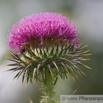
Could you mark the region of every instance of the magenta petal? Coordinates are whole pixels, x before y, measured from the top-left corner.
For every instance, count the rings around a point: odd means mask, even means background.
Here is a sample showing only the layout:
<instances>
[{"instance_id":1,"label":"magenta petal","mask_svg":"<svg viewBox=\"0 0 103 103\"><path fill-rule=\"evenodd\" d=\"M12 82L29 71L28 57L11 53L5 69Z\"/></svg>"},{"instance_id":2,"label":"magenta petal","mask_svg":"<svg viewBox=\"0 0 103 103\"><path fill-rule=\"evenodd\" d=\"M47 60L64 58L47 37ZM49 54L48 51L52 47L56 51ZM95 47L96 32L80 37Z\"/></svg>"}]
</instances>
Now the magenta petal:
<instances>
[{"instance_id":1,"label":"magenta petal","mask_svg":"<svg viewBox=\"0 0 103 103\"><path fill-rule=\"evenodd\" d=\"M16 52L20 52L25 46L25 45L29 47L31 46L33 48L38 47L42 45L51 44L49 43L53 44L59 42L59 44L66 43L71 43L78 44L79 42L78 35L80 34L77 32L77 28L73 20L70 25L69 20L69 19L65 17L60 14L54 13L41 13L39 14L32 15L28 17L27 16L25 20L23 19L19 22L13 26L11 32L9 32L9 37L8 39L9 47L15 51Z\"/></svg>"}]
</instances>

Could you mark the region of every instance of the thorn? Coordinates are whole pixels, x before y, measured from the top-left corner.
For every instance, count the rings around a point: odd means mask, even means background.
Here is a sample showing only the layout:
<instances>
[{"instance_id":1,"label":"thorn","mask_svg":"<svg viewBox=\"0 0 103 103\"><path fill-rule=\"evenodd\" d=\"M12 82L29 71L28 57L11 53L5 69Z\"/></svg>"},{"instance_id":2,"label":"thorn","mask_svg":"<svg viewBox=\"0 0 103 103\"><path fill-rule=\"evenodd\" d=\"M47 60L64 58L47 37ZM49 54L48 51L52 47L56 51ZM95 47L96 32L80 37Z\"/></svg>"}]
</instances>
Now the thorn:
<instances>
[{"instance_id":1,"label":"thorn","mask_svg":"<svg viewBox=\"0 0 103 103\"><path fill-rule=\"evenodd\" d=\"M80 48L81 49L82 49L88 46L89 45L86 45Z\"/></svg>"},{"instance_id":2,"label":"thorn","mask_svg":"<svg viewBox=\"0 0 103 103\"><path fill-rule=\"evenodd\" d=\"M75 78L73 76L72 78L75 83Z\"/></svg>"},{"instance_id":3,"label":"thorn","mask_svg":"<svg viewBox=\"0 0 103 103\"><path fill-rule=\"evenodd\" d=\"M84 56L93 55L90 53L88 54L84 54Z\"/></svg>"},{"instance_id":4,"label":"thorn","mask_svg":"<svg viewBox=\"0 0 103 103\"><path fill-rule=\"evenodd\" d=\"M76 74L76 78L79 80L78 76Z\"/></svg>"},{"instance_id":5,"label":"thorn","mask_svg":"<svg viewBox=\"0 0 103 103\"><path fill-rule=\"evenodd\" d=\"M81 71L82 74L86 76L86 74L85 73Z\"/></svg>"},{"instance_id":6,"label":"thorn","mask_svg":"<svg viewBox=\"0 0 103 103\"><path fill-rule=\"evenodd\" d=\"M54 78L54 76L51 69L50 64L48 64L49 69L53 78Z\"/></svg>"},{"instance_id":7,"label":"thorn","mask_svg":"<svg viewBox=\"0 0 103 103\"><path fill-rule=\"evenodd\" d=\"M11 71L10 74L14 72L15 71Z\"/></svg>"},{"instance_id":8,"label":"thorn","mask_svg":"<svg viewBox=\"0 0 103 103\"><path fill-rule=\"evenodd\" d=\"M45 98L41 99L40 103L41 103L45 100L43 99Z\"/></svg>"},{"instance_id":9,"label":"thorn","mask_svg":"<svg viewBox=\"0 0 103 103\"><path fill-rule=\"evenodd\" d=\"M80 72L77 70L78 74L81 76L82 76Z\"/></svg>"},{"instance_id":10,"label":"thorn","mask_svg":"<svg viewBox=\"0 0 103 103\"><path fill-rule=\"evenodd\" d=\"M78 57L78 59L82 59L84 57Z\"/></svg>"},{"instance_id":11,"label":"thorn","mask_svg":"<svg viewBox=\"0 0 103 103\"><path fill-rule=\"evenodd\" d=\"M57 65L55 61L53 61L53 63L55 66L58 72L59 72L58 66Z\"/></svg>"},{"instance_id":12,"label":"thorn","mask_svg":"<svg viewBox=\"0 0 103 103\"><path fill-rule=\"evenodd\" d=\"M27 77L24 77L24 81L26 81Z\"/></svg>"},{"instance_id":13,"label":"thorn","mask_svg":"<svg viewBox=\"0 0 103 103\"><path fill-rule=\"evenodd\" d=\"M11 57L5 56L4 55L4 59L11 59Z\"/></svg>"},{"instance_id":14,"label":"thorn","mask_svg":"<svg viewBox=\"0 0 103 103\"><path fill-rule=\"evenodd\" d=\"M91 50L87 50L82 53L86 53L90 51Z\"/></svg>"},{"instance_id":15,"label":"thorn","mask_svg":"<svg viewBox=\"0 0 103 103\"><path fill-rule=\"evenodd\" d=\"M91 69L93 68L87 67L89 66L84 65L86 68Z\"/></svg>"},{"instance_id":16,"label":"thorn","mask_svg":"<svg viewBox=\"0 0 103 103\"><path fill-rule=\"evenodd\" d=\"M27 80L26 82L25 89L26 89L28 85Z\"/></svg>"},{"instance_id":17,"label":"thorn","mask_svg":"<svg viewBox=\"0 0 103 103\"><path fill-rule=\"evenodd\" d=\"M72 44L70 44L65 47L67 48Z\"/></svg>"},{"instance_id":18,"label":"thorn","mask_svg":"<svg viewBox=\"0 0 103 103\"><path fill-rule=\"evenodd\" d=\"M71 94L73 95L79 88L79 87Z\"/></svg>"},{"instance_id":19,"label":"thorn","mask_svg":"<svg viewBox=\"0 0 103 103\"><path fill-rule=\"evenodd\" d=\"M14 83L14 85L17 81L17 78Z\"/></svg>"},{"instance_id":20,"label":"thorn","mask_svg":"<svg viewBox=\"0 0 103 103\"><path fill-rule=\"evenodd\" d=\"M74 67L78 69L79 68L75 65L69 60L64 58L59 58L65 60L72 64Z\"/></svg>"},{"instance_id":21,"label":"thorn","mask_svg":"<svg viewBox=\"0 0 103 103\"><path fill-rule=\"evenodd\" d=\"M82 44L82 43L78 46L79 48Z\"/></svg>"},{"instance_id":22,"label":"thorn","mask_svg":"<svg viewBox=\"0 0 103 103\"><path fill-rule=\"evenodd\" d=\"M33 81L35 84L35 79L33 77Z\"/></svg>"},{"instance_id":23,"label":"thorn","mask_svg":"<svg viewBox=\"0 0 103 103\"><path fill-rule=\"evenodd\" d=\"M86 61L91 59L81 59L79 60Z\"/></svg>"},{"instance_id":24,"label":"thorn","mask_svg":"<svg viewBox=\"0 0 103 103\"><path fill-rule=\"evenodd\" d=\"M36 68L34 68L33 75L33 79L34 77L36 72Z\"/></svg>"},{"instance_id":25,"label":"thorn","mask_svg":"<svg viewBox=\"0 0 103 103\"><path fill-rule=\"evenodd\" d=\"M32 79L34 82L34 77Z\"/></svg>"},{"instance_id":26,"label":"thorn","mask_svg":"<svg viewBox=\"0 0 103 103\"><path fill-rule=\"evenodd\" d=\"M9 64L3 64L5 65L0 65L1 66L9 66Z\"/></svg>"},{"instance_id":27,"label":"thorn","mask_svg":"<svg viewBox=\"0 0 103 103\"><path fill-rule=\"evenodd\" d=\"M73 80L75 83L75 79L74 76L70 73L69 74L70 76Z\"/></svg>"},{"instance_id":28,"label":"thorn","mask_svg":"<svg viewBox=\"0 0 103 103\"><path fill-rule=\"evenodd\" d=\"M84 50L78 50L80 51L76 51L78 52L82 52Z\"/></svg>"},{"instance_id":29,"label":"thorn","mask_svg":"<svg viewBox=\"0 0 103 103\"><path fill-rule=\"evenodd\" d=\"M54 77L53 73L51 73L53 78L54 78Z\"/></svg>"},{"instance_id":30,"label":"thorn","mask_svg":"<svg viewBox=\"0 0 103 103\"><path fill-rule=\"evenodd\" d=\"M15 79L13 79L8 83L10 83Z\"/></svg>"},{"instance_id":31,"label":"thorn","mask_svg":"<svg viewBox=\"0 0 103 103\"><path fill-rule=\"evenodd\" d=\"M33 103L31 99L29 98L30 103Z\"/></svg>"},{"instance_id":32,"label":"thorn","mask_svg":"<svg viewBox=\"0 0 103 103\"><path fill-rule=\"evenodd\" d=\"M4 70L6 71L2 71L4 72L8 72L10 70Z\"/></svg>"},{"instance_id":33,"label":"thorn","mask_svg":"<svg viewBox=\"0 0 103 103\"><path fill-rule=\"evenodd\" d=\"M40 64L38 64L37 67L37 76L40 68Z\"/></svg>"}]
</instances>

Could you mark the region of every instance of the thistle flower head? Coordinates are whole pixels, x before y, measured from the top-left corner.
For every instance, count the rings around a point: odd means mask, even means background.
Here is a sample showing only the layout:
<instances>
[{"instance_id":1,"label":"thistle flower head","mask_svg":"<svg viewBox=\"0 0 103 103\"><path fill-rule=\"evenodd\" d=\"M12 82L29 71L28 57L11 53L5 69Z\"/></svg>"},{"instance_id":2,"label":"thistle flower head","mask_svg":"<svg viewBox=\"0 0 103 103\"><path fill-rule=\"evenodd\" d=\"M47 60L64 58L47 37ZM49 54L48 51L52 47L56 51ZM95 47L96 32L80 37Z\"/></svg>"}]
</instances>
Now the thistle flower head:
<instances>
[{"instance_id":1,"label":"thistle flower head","mask_svg":"<svg viewBox=\"0 0 103 103\"><path fill-rule=\"evenodd\" d=\"M14 25L10 33L9 32L9 37L8 41L9 43L9 47L15 51L15 52L19 52L25 49L29 48L33 49L35 48L42 47L50 45L55 45L60 44L58 45L70 44L70 43L74 44L78 44L79 42L78 35L80 34L77 31L77 27L75 25L73 20L70 24L70 22L69 19L65 17L60 14L54 13L39 13L41 14L32 15L28 17L26 17L26 19L19 20L21 21Z\"/></svg>"},{"instance_id":2,"label":"thistle flower head","mask_svg":"<svg viewBox=\"0 0 103 103\"><path fill-rule=\"evenodd\" d=\"M84 59L83 57L91 54L85 54L89 51L83 51L83 49L85 46L81 48L79 43L80 39L78 37L79 33L77 32L77 28L74 23L73 21L70 23L68 18L64 17L60 14L52 13L46 13L42 14L43 13L34 15L31 16L26 18L25 21L23 18L21 21L14 25L10 33L9 34L9 40L8 40L10 48L13 49L14 52L12 52L12 58L8 60L14 61L16 63L10 64L8 65L12 66L16 66L16 67L9 70L10 71L19 71L15 77L13 78L19 78L21 74L23 74L22 78L22 82L23 82L25 77L28 83L29 80L32 84L32 80L33 78L42 82L48 78L46 76L48 72L53 77L55 78L54 84L56 83L58 76L58 74L61 78L65 79L63 78L67 77L67 73L74 79L75 75L77 78L77 71L81 76L81 74L85 74L75 65L79 64L84 66L90 69L89 67L81 63L82 60L87 60L89 59ZM18 54L19 51L19 56Z\"/></svg>"}]
</instances>

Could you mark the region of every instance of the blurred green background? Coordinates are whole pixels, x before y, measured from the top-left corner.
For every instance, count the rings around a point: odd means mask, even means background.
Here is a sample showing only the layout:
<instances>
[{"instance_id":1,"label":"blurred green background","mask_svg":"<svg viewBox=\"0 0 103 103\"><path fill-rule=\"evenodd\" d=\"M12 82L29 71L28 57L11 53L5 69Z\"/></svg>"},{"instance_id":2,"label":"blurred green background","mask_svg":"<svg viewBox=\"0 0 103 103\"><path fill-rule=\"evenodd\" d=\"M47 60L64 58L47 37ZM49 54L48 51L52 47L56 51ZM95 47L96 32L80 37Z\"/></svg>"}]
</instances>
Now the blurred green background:
<instances>
[{"instance_id":1,"label":"blurred green background","mask_svg":"<svg viewBox=\"0 0 103 103\"><path fill-rule=\"evenodd\" d=\"M91 60L84 63L92 68L92 70L90 70L84 67L80 67L82 71L86 72L86 76L79 76L79 80L76 79L75 83L70 77L63 83L61 79L60 78L56 86L57 96L58 97L61 95L69 95L73 93L75 89L80 88L74 93L77 94L86 94L88 95L93 94L97 95L98 94L103 94L103 0L0 0L0 65L6 64L10 62L4 59L5 55L8 55L10 48L9 50L8 43L8 34L12 27L16 22L23 18L32 14L34 14L44 12L52 12L61 13L61 14L70 18L70 20L74 20L74 21L78 26L78 30L82 36L81 39L81 43L82 41L83 45L88 45L87 49L89 49L92 54L92 56L88 56ZM29 99L27 98L31 98L34 102L35 103L39 103L40 95L42 95L39 90L41 86L38 82L36 86L36 84L33 84L33 86L29 85L25 90L25 84L21 89L21 77L14 85L14 81L10 83L10 80L14 77L15 73L10 74L9 72L2 72L10 68L5 66L0 66L0 103L29 103Z\"/></svg>"}]
</instances>

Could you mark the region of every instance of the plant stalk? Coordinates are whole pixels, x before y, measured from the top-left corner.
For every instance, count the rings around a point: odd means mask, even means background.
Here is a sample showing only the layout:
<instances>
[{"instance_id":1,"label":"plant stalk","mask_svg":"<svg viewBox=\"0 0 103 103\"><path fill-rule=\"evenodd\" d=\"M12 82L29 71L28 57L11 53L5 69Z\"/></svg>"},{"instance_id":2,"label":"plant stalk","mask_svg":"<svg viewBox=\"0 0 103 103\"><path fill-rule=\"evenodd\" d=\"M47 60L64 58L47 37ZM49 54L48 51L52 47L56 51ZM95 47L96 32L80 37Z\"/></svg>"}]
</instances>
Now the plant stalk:
<instances>
[{"instance_id":1,"label":"plant stalk","mask_svg":"<svg viewBox=\"0 0 103 103\"><path fill-rule=\"evenodd\" d=\"M45 79L43 81L43 91L45 95L44 98L46 98L45 103L55 103L55 98L54 100L55 94L54 90L55 84L54 83L55 79L48 70L45 74Z\"/></svg>"}]
</instances>

